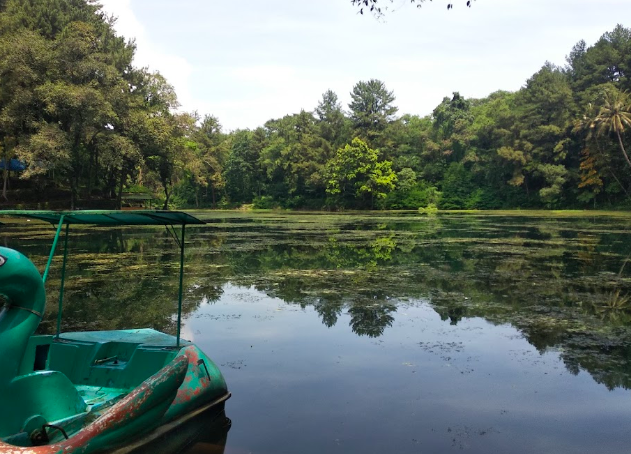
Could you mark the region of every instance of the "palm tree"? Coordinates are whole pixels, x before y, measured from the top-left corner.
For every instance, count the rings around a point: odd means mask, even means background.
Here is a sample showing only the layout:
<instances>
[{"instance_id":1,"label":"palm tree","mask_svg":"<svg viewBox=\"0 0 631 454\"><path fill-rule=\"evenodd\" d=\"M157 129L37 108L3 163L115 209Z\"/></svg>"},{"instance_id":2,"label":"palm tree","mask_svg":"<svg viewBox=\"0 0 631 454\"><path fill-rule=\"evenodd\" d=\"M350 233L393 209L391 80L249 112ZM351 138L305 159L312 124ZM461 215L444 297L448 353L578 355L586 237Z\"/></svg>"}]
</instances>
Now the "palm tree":
<instances>
[{"instance_id":1,"label":"palm tree","mask_svg":"<svg viewBox=\"0 0 631 454\"><path fill-rule=\"evenodd\" d=\"M600 108L598 113L589 124L589 128L598 136L614 133L616 134L620 148L629 166L631 167L631 160L624 146L622 138L626 127L631 127L631 103L628 95L626 91L620 91L614 87L605 92L604 103Z\"/></svg>"}]
</instances>

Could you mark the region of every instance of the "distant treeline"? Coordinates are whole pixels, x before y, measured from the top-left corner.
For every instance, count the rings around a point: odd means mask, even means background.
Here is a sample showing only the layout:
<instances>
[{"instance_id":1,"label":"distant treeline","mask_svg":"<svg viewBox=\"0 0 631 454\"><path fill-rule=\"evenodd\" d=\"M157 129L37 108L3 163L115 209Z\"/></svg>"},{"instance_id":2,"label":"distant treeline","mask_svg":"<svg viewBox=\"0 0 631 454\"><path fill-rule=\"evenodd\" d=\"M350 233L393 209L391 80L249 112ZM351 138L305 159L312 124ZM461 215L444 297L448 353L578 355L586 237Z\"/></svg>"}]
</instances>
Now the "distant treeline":
<instances>
[{"instance_id":1,"label":"distant treeline","mask_svg":"<svg viewBox=\"0 0 631 454\"><path fill-rule=\"evenodd\" d=\"M350 105L343 107L334 92L326 90L313 112L304 111L269 121L257 129L224 132L217 117L177 112L177 98L172 86L159 74L131 65L136 45L113 32L113 21L92 0L0 0L0 163L3 170L3 195L10 205L12 194L29 190L43 201L53 194L67 198L67 207L93 206L104 200L120 207L125 192L145 192L156 196L165 207L232 207L250 203L259 208L292 208L415 209L435 206L446 209L631 207L631 161L627 150L631 120L631 30L619 25L589 48L582 40L571 49L563 68L547 62L517 93L498 91L483 99L467 99L456 93L443 99L430 116L398 115L394 94L379 80L360 81L352 88Z\"/></svg>"}]
</instances>

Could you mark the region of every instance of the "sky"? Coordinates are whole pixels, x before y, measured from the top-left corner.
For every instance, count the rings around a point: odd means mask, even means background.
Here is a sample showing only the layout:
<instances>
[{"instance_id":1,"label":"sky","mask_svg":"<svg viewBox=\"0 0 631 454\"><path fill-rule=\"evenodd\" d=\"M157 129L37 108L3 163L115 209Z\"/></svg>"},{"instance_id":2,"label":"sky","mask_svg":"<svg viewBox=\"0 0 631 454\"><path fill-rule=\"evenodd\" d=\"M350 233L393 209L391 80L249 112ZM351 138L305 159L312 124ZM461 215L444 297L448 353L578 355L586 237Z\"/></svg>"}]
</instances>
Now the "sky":
<instances>
[{"instance_id":1,"label":"sky","mask_svg":"<svg viewBox=\"0 0 631 454\"><path fill-rule=\"evenodd\" d=\"M346 110L352 88L359 81L379 79L395 94L399 114L429 115L444 97L457 91L469 98L484 97L497 90L517 91L547 61L562 66L573 46L582 39L590 46L618 24L631 28L631 0L472 0L472 8L466 8L466 0L448 0L455 6L448 11L447 0L426 1L419 10L407 0L379 1L390 8L384 19L378 20L367 14L362 15L346 0L101 0L104 10L118 18L115 26L117 33L135 41L137 48L134 65L160 72L175 87L182 110L217 116L225 131L262 126L267 120L315 108L326 89L334 90Z\"/></svg>"}]
</instances>

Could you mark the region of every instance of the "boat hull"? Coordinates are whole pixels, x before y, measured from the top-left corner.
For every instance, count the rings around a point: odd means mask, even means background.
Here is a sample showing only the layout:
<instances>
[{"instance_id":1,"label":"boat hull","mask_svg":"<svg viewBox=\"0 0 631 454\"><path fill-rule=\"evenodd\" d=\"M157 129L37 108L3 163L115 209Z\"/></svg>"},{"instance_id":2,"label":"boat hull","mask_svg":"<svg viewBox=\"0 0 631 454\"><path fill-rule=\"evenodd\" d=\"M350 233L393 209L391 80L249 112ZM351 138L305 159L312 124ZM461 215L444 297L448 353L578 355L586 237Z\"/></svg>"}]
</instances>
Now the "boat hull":
<instances>
[{"instance_id":1,"label":"boat hull","mask_svg":"<svg viewBox=\"0 0 631 454\"><path fill-rule=\"evenodd\" d=\"M232 422L226 417L224 409L225 402L232 396L228 393L216 400L152 431L134 442L109 452L109 454L135 454L148 453L157 454L161 453L170 454L178 452L202 438L209 438L214 439L212 444L216 447L216 452L223 452L226 437Z\"/></svg>"},{"instance_id":2,"label":"boat hull","mask_svg":"<svg viewBox=\"0 0 631 454\"><path fill-rule=\"evenodd\" d=\"M153 330L152 329L64 334L57 339L36 339L30 343L36 350L48 352L45 370L38 370L16 377L12 383L22 397L38 393L45 389L48 396L46 404L37 408L37 398L31 408L23 409L16 419L20 429L0 438L0 454L51 454L55 453L78 454L109 451L151 440L169 430L186 423L191 417L204 412L221 412L230 395L220 370L204 353L191 343L177 347L173 347L175 338ZM43 385L53 377L60 383L53 387ZM39 356L30 354L27 348L26 361ZM31 364L36 368L38 359Z\"/></svg>"}]
</instances>

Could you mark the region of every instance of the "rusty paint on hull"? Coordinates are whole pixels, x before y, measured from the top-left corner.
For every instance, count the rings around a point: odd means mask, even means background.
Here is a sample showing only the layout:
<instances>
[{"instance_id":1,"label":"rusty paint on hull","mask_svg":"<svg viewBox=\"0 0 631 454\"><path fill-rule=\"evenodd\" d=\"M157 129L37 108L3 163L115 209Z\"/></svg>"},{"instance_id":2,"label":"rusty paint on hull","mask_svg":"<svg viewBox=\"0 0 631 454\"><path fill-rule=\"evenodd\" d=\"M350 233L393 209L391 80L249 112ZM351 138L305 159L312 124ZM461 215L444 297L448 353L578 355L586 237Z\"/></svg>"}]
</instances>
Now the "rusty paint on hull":
<instances>
[{"instance_id":1,"label":"rusty paint on hull","mask_svg":"<svg viewBox=\"0 0 631 454\"><path fill-rule=\"evenodd\" d=\"M128 443L157 428L176 421L197 408L208 408L215 400L216 405L222 404L229 396L223 378L214 364L196 346L192 345L182 349L173 361L152 376L112 406L101 416L62 442L36 447L19 447L0 441L0 454L86 454L92 452L114 449Z\"/></svg>"},{"instance_id":2,"label":"rusty paint on hull","mask_svg":"<svg viewBox=\"0 0 631 454\"><path fill-rule=\"evenodd\" d=\"M179 324L177 338L149 329L58 334L53 341L53 336L33 336L44 311L46 298L44 282L34 264L21 253L0 246L0 356L4 363L0 371L0 454L86 454L110 450L134 441L152 431L180 420L185 415L215 402L223 407L223 402L229 395L223 376L215 364L195 346L179 337ZM137 213L114 220L118 224L182 224L182 234L180 270L183 271L184 243L184 224L202 223L185 214L161 213L157 222L157 214ZM66 214L80 223L111 224L112 214L89 212ZM65 215L48 212L41 219L58 221L58 227L48 264L50 266ZM180 304L181 308L182 277L180 273ZM56 430L51 438L46 427Z\"/></svg>"}]
</instances>

